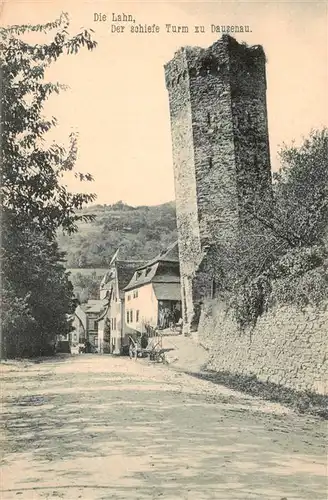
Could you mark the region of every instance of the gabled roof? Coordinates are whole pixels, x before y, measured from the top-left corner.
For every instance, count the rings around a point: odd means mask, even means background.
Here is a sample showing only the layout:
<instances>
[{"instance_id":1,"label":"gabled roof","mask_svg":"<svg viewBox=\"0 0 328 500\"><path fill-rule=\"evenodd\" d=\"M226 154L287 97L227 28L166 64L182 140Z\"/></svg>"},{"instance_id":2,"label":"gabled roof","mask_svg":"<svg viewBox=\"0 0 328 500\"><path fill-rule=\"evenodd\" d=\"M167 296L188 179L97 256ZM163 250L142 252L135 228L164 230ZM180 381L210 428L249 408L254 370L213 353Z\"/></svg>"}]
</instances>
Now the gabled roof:
<instances>
[{"instance_id":1,"label":"gabled roof","mask_svg":"<svg viewBox=\"0 0 328 500\"><path fill-rule=\"evenodd\" d=\"M178 242L176 241L170 245L165 249L158 254L155 258L145 263L141 266L138 267L138 270L145 269L143 268L151 266L154 264L160 262L179 262L179 257Z\"/></svg>"},{"instance_id":2,"label":"gabled roof","mask_svg":"<svg viewBox=\"0 0 328 500\"><path fill-rule=\"evenodd\" d=\"M111 267L105 274L102 280L100 285L100 289L111 289L113 281L117 275L118 285L119 291L121 292L129 282L136 268L142 266L146 262L139 260L121 260L117 259L117 251L114 257L111 262Z\"/></svg>"},{"instance_id":3,"label":"gabled roof","mask_svg":"<svg viewBox=\"0 0 328 500\"><path fill-rule=\"evenodd\" d=\"M86 313L95 313L99 314L106 305L107 305L108 301L107 299L89 299L87 303L83 304L80 306L82 310Z\"/></svg>"},{"instance_id":4,"label":"gabled roof","mask_svg":"<svg viewBox=\"0 0 328 500\"><path fill-rule=\"evenodd\" d=\"M127 291L138 286L149 283L154 279L158 267L158 263L156 263L151 266L147 266L146 268L139 268L135 271L126 287L125 286L125 291Z\"/></svg>"},{"instance_id":5,"label":"gabled roof","mask_svg":"<svg viewBox=\"0 0 328 500\"><path fill-rule=\"evenodd\" d=\"M99 321L102 320L106 315L108 312L110 306L110 302L109 299L106 305L105 305L103 309L100 313L98 317L96 318L98 322Z\"/></svg>"},{"instance_id":6,"label":"gabled roof","mask_svg":"<svg viewBox=\"0 0 328 500\"><path fill-rule=\"evenodd\" d=\"M144 264L144 262L140 261L116 261L116 265L118 282L118 287L120 292L123 291L130 281L135 271L138 267L139 266Z\"/></svg>"},{"instance_id":7,"label":"gabled roof","mask_svg":"<svg viewBox=\"0 0 328 500\"><path fill-rule=\"evenodd\" d=\"M114 269L109 269L104 275L101 281L100 286L101 289L104 288L107 283L109 283L114 276Z\"/></svg>"},{"instance_id":8,"label":"gabled roof","mask_svg":"<svg viewBox=\"0 0 328 500\"><path fill-rule=\"evenodd\" d=\"M125 292L132 289L146 284L151 282L174 283L180 283L179 270L179 263L178 248L177 241L169 246L166 250L162 252L155 258L143 265L138 267L135 271L130 281L125 288Z\"/></svg>"}]
</instances>

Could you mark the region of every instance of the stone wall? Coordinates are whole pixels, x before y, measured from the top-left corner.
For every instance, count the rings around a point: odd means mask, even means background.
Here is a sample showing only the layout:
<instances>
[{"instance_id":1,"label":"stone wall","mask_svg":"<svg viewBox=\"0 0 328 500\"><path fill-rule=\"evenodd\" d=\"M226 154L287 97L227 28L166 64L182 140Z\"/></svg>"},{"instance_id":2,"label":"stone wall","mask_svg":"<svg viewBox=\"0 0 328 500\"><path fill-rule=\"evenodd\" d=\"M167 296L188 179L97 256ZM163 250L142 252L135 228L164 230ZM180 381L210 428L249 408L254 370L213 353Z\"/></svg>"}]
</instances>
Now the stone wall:
<instances>
[{"instance_id":1,"label":"stone wall","mask_svg":"<svg viewBox=\"0 0 328 500\"><path fill-rule=\"evenodd\" d=\"M322 394L327 394L327 375L328 371L327 350L328 324L328 302L317 309L310 307L301 310L294 307L277 306L259 318L255 327L240 331L233 317L232 311L227 310L226 305L214 299L205 301L200 321L198 335L198 342L209 349L211 357L208 368L218 371L226 371L237 374L256 375L258 379L275 383L300 391L307 390Z\"/></svg>"}]
</instances>

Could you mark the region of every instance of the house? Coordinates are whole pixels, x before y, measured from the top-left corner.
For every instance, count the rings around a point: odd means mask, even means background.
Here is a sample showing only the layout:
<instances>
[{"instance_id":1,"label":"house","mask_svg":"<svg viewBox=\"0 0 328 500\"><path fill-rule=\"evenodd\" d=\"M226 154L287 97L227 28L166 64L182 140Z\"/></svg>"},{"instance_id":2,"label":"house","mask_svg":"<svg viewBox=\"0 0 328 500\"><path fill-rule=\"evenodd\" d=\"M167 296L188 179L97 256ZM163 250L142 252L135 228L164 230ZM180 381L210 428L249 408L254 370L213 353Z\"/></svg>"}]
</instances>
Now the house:
<instances>
[{"instance_id":1,"label":"house","mask_svg":"<svg viewBox=\"0 0 328 500\"><path fill-rule=\"evenodd\" d=\"M85 310L78 304L74 312L74 318L72 324L73 330L70 334L72 344L75 345L79 343L83 343L87 337L87 318Z\"/></svg>"},{"instance_id":2,"label":"house","mask_svg":"<svg viewBox=\"0 0 328 500\"><path fill-rule=\"evenodd\" d=\"M125 288L125 322L127 329L131 329L135 331L144 332L148 326L163 329L169 326L170 321L178 322L181 317L181 299L180 284L179 261L178 244L176 241L154 259L136 269L129 283Z\"/></svg>"},{"instance_id":3,"label":"house","mask_svg":"<svg viewBox=\"0 0 328 500\"><path fill-rule=\"evenodd\" d=\"M123 339L126 334L124 327L125 307L125 298L124 289L131 279L136 268L144 263L142 261L128 260L122 260L118 259L118 250L111 261L108 269L100 285L100 298L107 298L109 305L107 314L102 319L100 326L104 331L107 319L110 333L110 341L109 352L118 354L122 353Z\"/></svg>"},{"instance_id":4,"label":"house","mask_svg":"<svg viewBox=\"0 0 328 500\"><path fill-rule=\"evenodd\" d=\"M71 333L72 343L82 343L87 339L94 347L99 348L98 329L98 323L103 313L108 307L108 299L106 298L101 300L97 299L88 300L88 302L77 306L75 312L73 323L74 331Z\"/></svg>"}]
</instances>

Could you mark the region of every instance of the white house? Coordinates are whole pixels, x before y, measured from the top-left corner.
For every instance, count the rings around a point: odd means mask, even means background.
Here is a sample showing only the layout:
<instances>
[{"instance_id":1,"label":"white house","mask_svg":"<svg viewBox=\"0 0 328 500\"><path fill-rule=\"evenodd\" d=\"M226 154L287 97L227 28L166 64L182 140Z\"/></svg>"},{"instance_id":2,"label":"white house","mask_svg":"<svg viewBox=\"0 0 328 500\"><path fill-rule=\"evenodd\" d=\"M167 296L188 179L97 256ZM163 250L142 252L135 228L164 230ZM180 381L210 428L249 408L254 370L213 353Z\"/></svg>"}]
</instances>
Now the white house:
<instances>
[{"instance_id":1,"label":"white house","mask_svg":"<svg viewBox=\"0 0 328 500\"><path fill-rule=\"evenodd\" d=\"M178 322L181 316L181 300L180 281L178 248L177 241L162 252L154 259L136 269L131 280L125 288L125 328L140 332L146 331L147 326L158 327L163 329L169 326L170 321Z\"/></svg>"}]
</instances>

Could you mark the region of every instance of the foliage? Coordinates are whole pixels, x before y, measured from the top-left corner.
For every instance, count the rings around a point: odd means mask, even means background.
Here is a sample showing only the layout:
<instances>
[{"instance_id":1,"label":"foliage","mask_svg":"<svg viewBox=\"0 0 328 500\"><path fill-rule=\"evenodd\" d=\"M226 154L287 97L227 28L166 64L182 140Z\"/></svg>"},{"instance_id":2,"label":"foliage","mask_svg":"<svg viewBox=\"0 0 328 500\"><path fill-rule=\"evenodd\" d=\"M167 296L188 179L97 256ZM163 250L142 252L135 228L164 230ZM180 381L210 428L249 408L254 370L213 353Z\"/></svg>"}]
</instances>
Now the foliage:
<instances>
[{"instance_id":1,"label":"foliage","mask_svg":"<svg viewBox=\"0 0 328 500\"><path fill-rule=\"evenodd\" d=\"M327 298L328 290L328 253L324 247L316 247L312 248L306 248L294 255L290 252L281 260L284 268L286 261L290 262L289 272L284 275L275 275L275 279L273 283L273 297L278 303L293 304L302 307L309 305L313 305L317 306ZM282 268L279 261L278 267Z\"/></svg>"},{"instance_id":2,"label":"foliage","mask_svg":"<svg viewBox=\"0 0 328 500\"><path fill-rule=\"evenodd\" d=\"M71 38L68 32L69 22L67 14L62 14L56 22L35 26L14 26L0 29L1 105L1 151L2 259L2 293L4 305L2 312L2 331L8 356L33 355L43 353L54 340L57 333L66 333L68 326L66 315L71 312L72 298L72 287L61 264L62 256L55 241L56 232L60 227L69 234L77 230L77 222L91 218L76 212L87 202L94 200L95 196L91 194L71 194L63 183L63 174L73 170L77 153L77 137L71 134L69 150L58 144L48 144L47 132L58 123L54 117L48 119L43 116L43 107L49 96L63 89L62 85L45 81L46 69L62 55L76 53L85 45L90 51L97 45L86 30ZM44 35L55 34L49 43L32 45L24 40L34 31ZM92 180L91 175L75 172L80 180Z\"/></svg>"},{"instance_id":3,"label":"foliage","mask_svg":"<svg viewBox=\"0 0 328 500\"><path fill-rule=\"evenodd\" d=\"M152 258L162 250L177 239L175 211L175 207L172 202L157 206L145 206L133 207L123 204L119 204L103 206L97 205L83 210L81 214L88 214L91 210L95 217L93 224L84 222L79 223L79 232L69 237L58 233L58 241L61 249L67 253L67 268L88 267L106 267L119 246L121 259L146 260Z\"/></svg>"},{"instance_id":4,"label":"foliage","mask_svg":"<svg viewBox=\"0 0 328 500\"><path fill-rule=\"evenodd\" d=\"M328 251L327 242L328 216L328 129L313 131L299 148L283 146L280 152L282 164L281 170L275 174L275 181L273 187L273 198L263 198L245 204L249 219L247 229L235 248L221 249L220 255L221 277L221 292L229 297L238 322L242 328L254 324L259 316L271 305L276 302L300 306L320 304L328 295L328 276L327 265Z\"/></svg>"},{"instance_id":5,"label":"foliage","mask_svg":"<svg viewBox=\"0 0 328 500\"><path fill-rule=\"evenodd\" d=\"M327 228L328 214L328 128L322 130L312 131L309 136L298 149L295 145L290 147L284 146L280 152L282 166L279 172L275 174L275 191L277 218L283 230L290 235L289 240L291 246L309 246L322 243Z\"/></svg>"},{"instance_id":6,"label":"foliage","mask_svg":"<svg viewBox=\"0 0 328 500\"><path fill-rule=\"evenodd\" d=\"M232 300L233 309L235 314L235 318L242 329L248 326L255 326L257 318L267 310L269 306L270 295L272 289L270 280L267 275L261 275L240 287L236 292Z\"/></svg>"},{"instance_id":7,"label":"foliage","mask_svg":"<svg viewBox=\"0 0 328 500\"><path fill-rule=\"evenodd\" d=\"M75 295L80 303L84 303L91 299L99 299L99 290L100 284L102 277L97 276L96 272L94 272L90 275L82 274L80 271L69 278L73 286Z\"/></svg>"},{"instance_id":8,"label":"foliage","mask_svg":"<svg viewBox=\"0 0 328 500\"><path fill-rule=\"evenodd\" d=\"M29 228L19 231L15 231L15 227L7 220L2 233L3 254L2 259L4 309L2 326L4 335L5 355L9 357L22 356L38 356L49 352L50 346L54 344L56 334L66 334L70 330L66 315L74 311L74 303L72 297L72 287L61 261L63 255L59 252L57 243L50 240L38 231L33 231Z\"/></svg>"},{"instance_id":9,"label":"foliage","mask_svg":"<svg viewBox=\"0 0 328 500\"><path fill-rule=\"evenodd\" d=\"M258 222L263 229L290 248L308 246L316 244L322 244L327 232L328 208L328 128L320 130L313 130L300 147L283 145L279 153L281 167L279 171L274 173L273 198L268 197L255 200L255 202L251 199L246 203L245 207L254 220Z\"/></svg>"},{"instance_id":10,"label":"foliage","mask_svg":"<svg viewBox=\"0 0 328 500\"><path fill-rule=\"evenodd\" d=\"M46 133L57 124L56 118L46 119L42 113L44 104L51 94L60 92L64 87L58 83L44 82L47 68L63 54L77 53L84 44L91 51L96 45L88 32L84 31L73 37L69 37L68 31L69 21L65 13L57 21L41 26L19 26L0 29L1 68L2 80L1 113L2 145L2 203L16 218L16 224L23 226L32 222L41 230L52 236L58 227L70 232L76 230L76 222L82 218L74 213L85 203L94 200L96 196L82 193L71 194L61 182L64 173L73 170L77 152L77 136L70 135L70 146L67 152L63 146L55 144L46 145ZM52 30L56 31L51 43L39 45L30 45L23 40L21 36L37 30L46 34ZM82 180L92 180L92 175L76 172L75 175Z\"/></svg>"}]
</instances>

